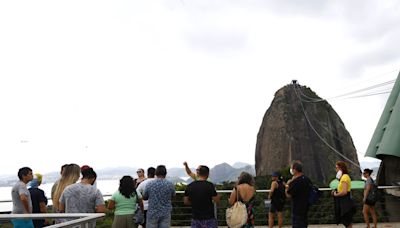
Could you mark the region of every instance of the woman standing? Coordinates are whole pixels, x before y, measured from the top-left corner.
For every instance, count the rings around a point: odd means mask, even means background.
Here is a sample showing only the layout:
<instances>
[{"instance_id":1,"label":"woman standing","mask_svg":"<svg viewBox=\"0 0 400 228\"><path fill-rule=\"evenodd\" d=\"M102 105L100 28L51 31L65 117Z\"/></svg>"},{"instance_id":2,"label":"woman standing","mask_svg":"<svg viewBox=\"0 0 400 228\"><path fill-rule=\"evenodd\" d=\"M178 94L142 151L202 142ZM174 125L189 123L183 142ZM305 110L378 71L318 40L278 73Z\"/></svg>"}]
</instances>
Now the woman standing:
<instances>
[{"instance_id":1,"label":"woman standing","mask_svg":"<svg viewBox=\"0 0 400 228\"><path fill-rule=\"evenodd\" d=\"M268 220L269 228L272 228L274 224L274 215L277 214L278 220L278 227L281 228L283 224L283 213L282 213L285 201L285 186L283 182L282 178L279 172L273 172L271 176L272 177L272 181L270 191L268 197L271 201L271 205L270 209L268 213Z\"/></svg>"},{"instance_id":2,"label":"woman standing","mask_svg":"<svg viewBox=\"0 0 400 228\"><path fill-rule=\"evenodd\" d=\"M241 201L242 202L246 205L247 211L248 216L246 224L243 225L244 228L254 227L254 204L255 196L254 179L250 174L246 172L242 172L238 178L238 181L236 186L233 190L230 196L229 200L229 204L232 205L237 201Z\"/></svg>"},{"instance_id":3,"label":"woman standing","mask_svg":"<svg viewBox=\"0 0 400 228\"><path fill-rule=\"evenodd\" d=\"M76 164L69 164L64 167L61 178L56 187L55 190L54 194L52 196L53 207L53 211L57 213L59 212L59 200L65 188L70 185L76 183L79 179L81 171L79 166Z\"/></svg>"},{"instance_id":4,"label":"woman standing","mask_svg":"<svg viewBox=\"0 0 400 228\"><path fill-rule=\"evenodd\" d=\"M351 180L346 164L341 161L337 161L335 167L337 172L336 177L339 181L338 188L331 193L334 197L335 207L335 216L337 224L341 223L348 228L352 228L352 224L353 216L355 213L355 205L353 200L351 197Z\"/></svg>"},{"instance_id":5,"label":"woman standing","mask_svg":"<svg viewBox=\"0 0 400 228\"><path fill-rule=\"evenodd\" d=\"M115 209L113 222L112 227L115 228L137 228L137 226L134 222L133 218L137 205L137 198L134 179L130 176L124 176L120 179L120 183L118 191L114 193L109 201L108 209L113 210Z\"/></svg>"},{"instance_id":6,"label":"woman standing","mask_svg":"<svg viewBox=\"0 0 400 228\"><path fill-rule=\"evenodd\" d=\"M370 191L372 191L372 190L374 183L374 182L371 177L373 170L369 169L364 169L363 174L363 175L366 179L365 187L364 188L363 207L363 212L364 220L367 225L367 228L370 228L369 218L368 211L371 215L373 220L374 226L374 228L377 228L377 216L375 210L375 202L369 202L367 199L367 197Z\"/></svg>"}]
</instances>

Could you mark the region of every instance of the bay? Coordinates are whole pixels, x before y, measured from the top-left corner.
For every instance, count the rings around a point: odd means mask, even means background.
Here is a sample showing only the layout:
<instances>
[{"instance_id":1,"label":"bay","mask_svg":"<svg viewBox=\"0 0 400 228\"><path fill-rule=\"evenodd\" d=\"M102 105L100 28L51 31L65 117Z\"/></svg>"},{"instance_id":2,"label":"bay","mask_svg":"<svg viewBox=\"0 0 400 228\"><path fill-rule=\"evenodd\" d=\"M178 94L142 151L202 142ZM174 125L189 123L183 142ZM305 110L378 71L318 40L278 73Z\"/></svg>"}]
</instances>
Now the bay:
<instances>
[{"instance_id":1,"label":"bay","mask_svg":"<svg viewBox=\"0 0 400 228\"><path fill-rule=\"evenodd\" d=\"M119 179L114 179L112 180L97 180L96 182L96 186L101 192L104 196L105 200L110 198L110 197L114 192L118 190L119 184ZM0 201L10 201L8 202L0 202L0 212L4 212L11 211L12 209L11 195L11 191L12 187L0 187ZM46 183L41 185L38 187L44 191L47 198L51 198L51 189L54 183ZM49 201L49 205L53 205L50 199Z\"/></svg>"}]
</instances>

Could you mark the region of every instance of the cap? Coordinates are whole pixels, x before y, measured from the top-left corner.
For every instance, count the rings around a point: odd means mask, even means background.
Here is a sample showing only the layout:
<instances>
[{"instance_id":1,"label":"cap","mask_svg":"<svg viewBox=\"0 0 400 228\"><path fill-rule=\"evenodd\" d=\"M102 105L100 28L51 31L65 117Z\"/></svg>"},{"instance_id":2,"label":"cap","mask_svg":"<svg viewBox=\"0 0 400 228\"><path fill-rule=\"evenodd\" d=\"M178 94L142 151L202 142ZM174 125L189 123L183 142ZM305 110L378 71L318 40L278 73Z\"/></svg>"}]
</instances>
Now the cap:
<instances>
[{"instance_id":1,"label":"cap","mask_svg":"<svg viewBox=\"0 0 400 228\"><path fill-rule=\"evenodd\" d=\"M278 172L272 172L271 176L274 177L279 177L282 175Z\"/></svg>"},{"instance_id":2,"label":"cap","mask_svg":"<svg viewBox=\"0 0 400 228\"><path fill-rule=\"evenodd\" d=\"M82 167L81 165L81 169L80 167L81 171L91 168L89 165L83 165Z\"/></svg>"}]
</instances>

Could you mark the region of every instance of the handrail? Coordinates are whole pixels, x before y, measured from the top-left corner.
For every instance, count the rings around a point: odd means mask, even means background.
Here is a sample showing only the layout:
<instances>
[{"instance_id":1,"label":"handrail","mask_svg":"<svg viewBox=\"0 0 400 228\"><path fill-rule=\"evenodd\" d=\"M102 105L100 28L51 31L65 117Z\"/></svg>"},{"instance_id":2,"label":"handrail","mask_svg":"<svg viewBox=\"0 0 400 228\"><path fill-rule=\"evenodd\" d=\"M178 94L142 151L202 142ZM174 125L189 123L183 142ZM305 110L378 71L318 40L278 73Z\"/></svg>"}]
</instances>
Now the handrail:
<instances>
[{"instance_id":1,"label":"handrail","mask_svg":"<svg viewBox=\"0 0 400 228\"><path fill-rule=\"evenodd\" d=\"M383 190L390 189L400 189L400 186L378 186L378 189L385 189ZM258 193L266 193L270 192L270 189L260 189L255 191ZM231 190L217 190L217 193L230 193L233 191ZM322 188L319 188L320 191L329 191L333 190L333 189L326 187ZM13 201L9 199L10 200L0 200L0 203L8 203ZM108 197L113 196L110 194L104 194L103 197ZM177 194L182 194L185 192L183 191L176 191ZM48 200L52 200L53 199L49 197Z\"/></svg>"},{"instance_id":2,"label":"handrail","mask_svg":"<svg viewBox=\"0 0 400 228\"><path fill-rule=\"evenodd\" d=\"M95 222L99 219L105 217L105 213L34 213L32 214L0 214L0 222L1 220L24 219L74 219L69 221L68 221L48 226L46 227L50 228L69 227L73 227L77 225L84 225Z\"/></svg>"},{"instance_id":3,"label":"handrail","mask_svg":"<svg viewBox=\"0 0 400 228\"><path fill-rule=\"evenodd\" d=\"M12 214L0 214L0 220L6 220L28 216L27 218L70 218L75 216L77 219L64 223L56 224L49 227L71 227L74 225L93 222L100 218L106 216L103 214L94 214L97 217L91 217L93 214L64 214L45 213L41 214L26 214L22 215ZM334 203L330 200L326 200L329 198L331 189L329 188L321 188L319 189L324 192L325 199L312 206L309 216L309 220L311 223L318 224L322 222L331 221L329 218L333 217L332 207ZM400 198L389 194L385 193L377 204L378 211L382 211L380 218L387 222L400 221L400 216L397 212L400 205ZM173 209L171 223L172 226L180 226L190 224L191 216L191 211L190 207L183 204L182 199L184 191L176 191L177 195L173 200ZM264 211L264 200L269 189L261 189L256 191L258 194L255 206L258 208L255 214L255 221L257 225L265 225L266 221L266 211ZM232 191L233 190L218 190L217 192L221 194L223 198L219 204L215 206L215 212L219 225L224 226L225 225L225 210L228 204L227 198ZM354 189L356 198L358 205L357 214L354 218L358 221L362 221L361 207L362 205L362 193L363 189ZM400 190L400 186L379 186L379 189L384 190L391 189ZM286 216L290 215L290 204L285 204L284 213ZM289 220L284 219L285 224L288 224Z\"/></svg>"}]
</instances>

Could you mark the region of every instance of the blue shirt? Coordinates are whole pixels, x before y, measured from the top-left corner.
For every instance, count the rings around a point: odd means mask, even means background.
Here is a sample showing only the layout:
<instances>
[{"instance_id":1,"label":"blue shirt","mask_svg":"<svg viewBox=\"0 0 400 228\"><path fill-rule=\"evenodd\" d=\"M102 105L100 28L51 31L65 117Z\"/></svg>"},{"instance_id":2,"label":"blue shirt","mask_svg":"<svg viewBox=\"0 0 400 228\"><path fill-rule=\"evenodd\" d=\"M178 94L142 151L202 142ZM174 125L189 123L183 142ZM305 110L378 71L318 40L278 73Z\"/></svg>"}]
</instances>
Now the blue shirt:
<instances>
[{"instance_id":1,"label":"blue shirt","mask_svg":"<svg viewBox=\"0 0 400 228\"><path fill-rule=\"evenodd\" d=\"M173 184L167 180L163 178L158 178L147 184L144 192L143 197L148 199L148 204L147 217L151 219L155 219L171 215L172 208L171 199L175 194L175 188Z\"/></svg>"}]
</instances>

